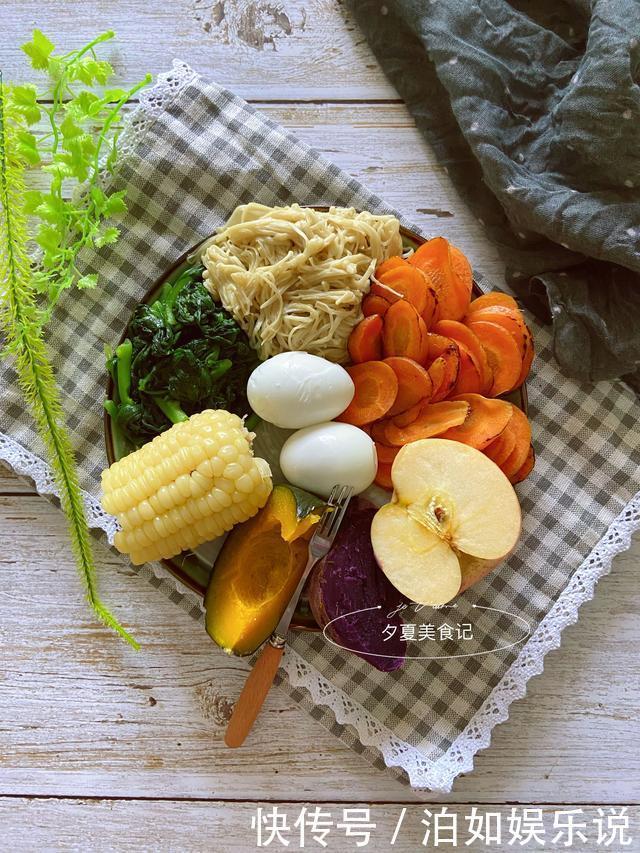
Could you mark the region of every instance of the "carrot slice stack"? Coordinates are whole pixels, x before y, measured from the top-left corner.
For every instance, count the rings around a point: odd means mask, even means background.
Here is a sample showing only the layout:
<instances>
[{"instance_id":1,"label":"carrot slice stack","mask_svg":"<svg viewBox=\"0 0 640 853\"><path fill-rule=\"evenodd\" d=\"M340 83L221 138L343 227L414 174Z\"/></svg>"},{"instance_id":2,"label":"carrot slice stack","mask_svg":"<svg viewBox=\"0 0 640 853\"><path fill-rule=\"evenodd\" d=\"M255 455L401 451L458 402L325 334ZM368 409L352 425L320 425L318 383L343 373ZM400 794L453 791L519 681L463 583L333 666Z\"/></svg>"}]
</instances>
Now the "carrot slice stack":
<instances>
[{"instance_id":1,"label":"carrot slice stack","mask_svg":"<svg viewBox=\"0 0 640 853\"><path fill-rule=\"evenodd\" d=\"M400 448L384 444L380 442L375 442L378 461L390 465L392 464Z\"/></svg>"},{"instance_id":2,"label":"carrot slice stack","mask_svg":"<svg viewBox=\"0 0 640 853\"><path fill-rule=\"evenodd\" d=\"M387 490L393 490L393 483L391 477L391 471L392 465L384 462L379 462L375 479L375 483L379 486Z\"/></svg>"},{"instance_id":3,"label":"carrot slice stack","mask_svg":"<svg viewBox=\"0 0 640 853\"><path fill-rule=\"evenodd\" d=\"M469 306L472 287L471 269L463 254L442 237L438 237L423 243L407 261L426 273L435 286L438 303L436 311L436 319L450 319L459 320L463 318Z\"/></svg>"},{"instance_id":4,"label":"carrot slice stack","mask_svg":"<svg viewBox=\"0 0 640 853\"><path fill-rule=\"evenodd\" d=\"M484 452L499 468L504 463L514 449L516 441L516 436L514 431L506 428L488 446L484 448Z\"/></svg>"},{"instance_id":5,"label":"carrot slice stack","mask_svg":"<svg viewBox=\"0 0 640 853\"><path fill-rule=\"evenodd\" d=\"M394 404L387 414L392 417L411 408L420 402L427 402L431 397L433 388L431 379L426 369L412 359L397 356L384 359L384 363L389 365L394 372L398 381L398 391Z\"/></svg>"},{"instance_id":6,"label":"carrot slice stack","mask_svg":"<svg viewBox=\"0 0 640 853\"><path fill-rule=\"evenodd\" d=\"M403 261L402 265L395 266L382 273L378 278L380 284L400 294L414 307L418 314L422 315L427 307L427 287L424 276L415 268ZM376 293L376 282L372 286L372 292Z\"/></svg>"},{"instance_id":7,"label":"carrot slice stack","mask_svg":"<svg viewBox=\"0 0 640 853\"><path fill-rule=\"evenodd\" d=\"M515 438L514 448L509 455L500 465L502 471L511 481L518 475L528 459L531 445L531 428L527 416L518 408L512 404L508 404L512 406L512 417L510 422L508 428L513 431Z\"/></svg>"},{"instance_id":8,"label":"carrot slice stack","mask_svg":"<svg viewBox=\"0 0 640 853\"><path fill-rule=\"evenodd\" d=\"M526 458L521 468L511 477L511 481L514 485L526 479L534 468L535 462L535 452L533 446L531 444Z\"/></svg>"},{"instance_id":9,"label":"carrot slice stack","mask_svg":"<svg viewBox=\"0 0 640 853\"><path fill-rule=\"evenodd\" d=\"M362 300L362 312L365 317L376 315L384 316L391 303L384 298L374 294L370 293Z\"/></svg>"},{"instance_id":10,"label":"carrot slice stack","mask_svg":"<svg viewBox=\"0 0 640 853\"><path fill-rule=\"evenodd\" d=\"M353 330L350 335L347 346L351 360L356 363L360 363L380 360L382 356L382 343L383 321L381 316L375 314L363 319Z\"/></svg>"},{"instance_id":11,"label":"carrot slice stack","mask_svg":"<svg viewBox=\"0 0 640 853\"><path fill-rule=\"evenodd\" d=\"M347 409L341 414L337 420L359 426L372 423L385 415L394 404L398 388L398 384L395 373L388 365L381 361L370 361L365 363L354 365L346 368L355 386L355 395Z\"/></svg>"},{"instance_id":12,"label":"carrot slice stack","mask_svg":"<svg viewBox=\"0 0 640 853\"><path fill-rule=\"evenodd\" d=\"M448 430L440 435L441 438L457 441L483 451L488 446L503 432L511 419L514 407L510 403L500 400L490 399L474 393L469 393L456 396L452 401L460 401L468 404L469 408L468 415L463 423Z\"/></svg>"},{"instance_id":13,"label":"carrot slice stack","mask_svg":"<svg viewBox=\"0 0 640 853\"><path fill-rule=\"evenodd\" d=\"M384 317L384 327L382 335L384 357L397 356L410 358L422 365L427 358L427 330L424 322L414 307L407 301L403 299L390 306Z\"/></svg>"},{"instance_id":14,"label":"carrot slice stack","mask_svg":"<svg viewBox=\"0 0 640 853\"><path fill-rule=\"evenodd\" d=\"M451 394L456 384L460 367L460 354L458 346L452 339L438 334L431 333L427 334L427 368L433 387L431 402L440 402Z\"/></svg>"},{"instance_id":15,"label":"carrot slice stack","mask_svg":"<svg viewBox=\"0 0 640 853\"><path fill-rule=\"evenodd\" d=\"M401 446L414 441L441 435L449 429L464 423L469 411L469 404L465 401L448 401L432 404L428 403L422 406L419 416L412 422L406 426L402 427L397 426L392 419L385 429L385 437L388 444Z\"/></svg>"},{"instance_id":16,"label":"carrot slice stack","mask_svg":"<svg viewBox=\"0 0 640 853\"><path fill-rule=\"evenodd\" d=\"M458 321L446 320L441 320L433 328L434 332L454 340L460 346L464 346L482 378L482 386L479 393L488 393L493 383L493 375L484 349L476 334L469 327Z\"/></svg>"},{"instance_id":17,"label":"carrot slice stack","mask_svg":"<svg viewBox=\"0 0 640 853\"><path fill-rule=\"evenodd\" d=\"M515 389L526 380L534 355L533 337L514 297L495 291L472 300L472 268L463 253L441 236L423 243L409 258L394 256L379 264L362 304L364 319L355 327L347 344L353 365L349 368L357 390L350 407L338 418L366 429L376 443L378 458L377 485L391 489L391 466L400 447L413 441L436 436L465 443L484 452L514 484L529 476L535 462L530 425L525 414L510 403L496 398Z\"/></svg>"},{"instance_id":18,"label":"carrot slice stack","mask_svg":"<svg viewBox=\"0 0 640 853\"><path fill-rule=\"evenodd\" d=\"M511 334L501 326L484 320L474 320L472 314L467 322L468 327L475 333L484 348L493 376L493 382L488 395L494 397L508 392L517 386L518 381L522 368L522 357L518 346Z\"/></svg>"},{"instance_id":19,"label":"carrot slice stack","mask_svg":"<svg viewBox=\"0 0 640 853\"><path fill-rule=\"evenodd\" d=\"M508 294L498 291L494 291L482 295L471 301L468 308L468 313L470 314L490 306L497 305L505 306L514 309L519 310L518 304L514 298Z\"/></svg>"}]
</instances>

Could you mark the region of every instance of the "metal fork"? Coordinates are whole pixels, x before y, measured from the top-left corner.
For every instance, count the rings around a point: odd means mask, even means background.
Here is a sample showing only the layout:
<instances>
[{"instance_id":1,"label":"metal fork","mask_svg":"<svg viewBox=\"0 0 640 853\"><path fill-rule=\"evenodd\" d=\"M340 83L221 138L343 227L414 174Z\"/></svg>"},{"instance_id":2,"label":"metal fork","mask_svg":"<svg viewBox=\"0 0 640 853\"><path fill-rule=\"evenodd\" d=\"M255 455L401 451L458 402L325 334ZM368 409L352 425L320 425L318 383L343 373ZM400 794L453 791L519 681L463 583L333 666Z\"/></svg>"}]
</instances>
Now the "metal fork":
<instances>
[{"instance_id":1,"label":"metal fork","mask_svg":"<svg viewBox=\"0 0 640 853\"><path fill-rule=\"evenodd\" d=\"M328 553L338 531L353 493L352 487L337 485L332 489L327 505L309 544L309 554L307 563L296 589L270 638L265 645L247 679L235 706L225 734L225 743L230 747L238 747L244 742L256 719L272 684L284 651L288 629L299 599L308 577L315 564Z\"/></svg>"}]
</instances>

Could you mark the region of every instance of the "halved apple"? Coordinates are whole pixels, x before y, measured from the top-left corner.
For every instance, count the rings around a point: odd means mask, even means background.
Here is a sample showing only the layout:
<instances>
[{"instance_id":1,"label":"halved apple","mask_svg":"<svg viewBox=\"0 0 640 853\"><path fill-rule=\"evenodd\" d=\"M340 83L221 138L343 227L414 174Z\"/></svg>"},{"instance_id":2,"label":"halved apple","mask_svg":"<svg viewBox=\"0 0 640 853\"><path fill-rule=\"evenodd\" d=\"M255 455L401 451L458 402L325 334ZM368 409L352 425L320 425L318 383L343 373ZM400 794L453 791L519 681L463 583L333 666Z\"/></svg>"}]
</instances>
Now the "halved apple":
<instances>
[{"instance_id":1,"label":"halved apple","mask_svg":"<svg viewBox=\"0 0 640 853\"><path fill-rule=\"evenodd\" d=\"M507 557L518 541L521 525L521 511L516 494L508 479L496 465L477 449L454 441L434 438L416 441L403 447L396 456L390 473L394 492L392 501L379 510L372 523L371 536L375 556L383 572L399 592L417 603L434 606L445 604L461 591L479 580Z\"/></svg>"}]
</instances>

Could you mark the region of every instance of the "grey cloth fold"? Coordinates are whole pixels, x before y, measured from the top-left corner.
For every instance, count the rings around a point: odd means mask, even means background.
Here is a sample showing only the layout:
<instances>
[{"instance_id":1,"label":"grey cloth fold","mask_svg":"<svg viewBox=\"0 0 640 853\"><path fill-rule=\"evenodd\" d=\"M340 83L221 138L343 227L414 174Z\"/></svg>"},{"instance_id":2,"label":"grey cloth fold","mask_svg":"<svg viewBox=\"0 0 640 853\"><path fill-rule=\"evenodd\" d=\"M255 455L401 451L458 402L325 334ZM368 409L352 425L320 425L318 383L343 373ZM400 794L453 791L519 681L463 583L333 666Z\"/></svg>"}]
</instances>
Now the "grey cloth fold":
<instances>
[{"instance_id":1,"label":"grey cloth fold","mask_svg":"<svg viewBox=\"0 0 640 853\"><path fill-rule=\"evenodd\" d=\"M636 0L511 0L346 0L385 71L406 102L418 126L505 258L509 284L541 319L553 320L553 351L564 373L586 380L613 378L637 371L640 364L640 152L637 135L640 112L640 3Z\"/></svg>"}]
</instances>

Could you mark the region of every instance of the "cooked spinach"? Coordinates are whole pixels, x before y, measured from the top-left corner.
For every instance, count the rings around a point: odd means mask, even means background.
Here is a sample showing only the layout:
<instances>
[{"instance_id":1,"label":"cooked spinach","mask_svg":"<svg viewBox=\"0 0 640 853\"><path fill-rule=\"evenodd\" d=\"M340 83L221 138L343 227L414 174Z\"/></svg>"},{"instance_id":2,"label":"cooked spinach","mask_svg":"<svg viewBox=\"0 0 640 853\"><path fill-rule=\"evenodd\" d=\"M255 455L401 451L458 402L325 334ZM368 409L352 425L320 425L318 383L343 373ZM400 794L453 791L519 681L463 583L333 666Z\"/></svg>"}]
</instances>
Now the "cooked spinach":
<instances>
[{"instance_id":1,"label":"cooked spinach","mask_svg":"<svg viewBox=\"0 0 640 853\"><path fill-rule=\"evenodd\" d=\"M179 274L173 282L165 283L154 303L138 305L130 321L125 341L107 356L107 366L115 383L113 397L104 404L111 418L117 455L136 448L191 414L207 408L223 408L242 416L252 414L246 396L247 379L259 360L246 335L227 311L215 302L202 282L202 266L191 266Z\"/></svg>"}]
</instances>

